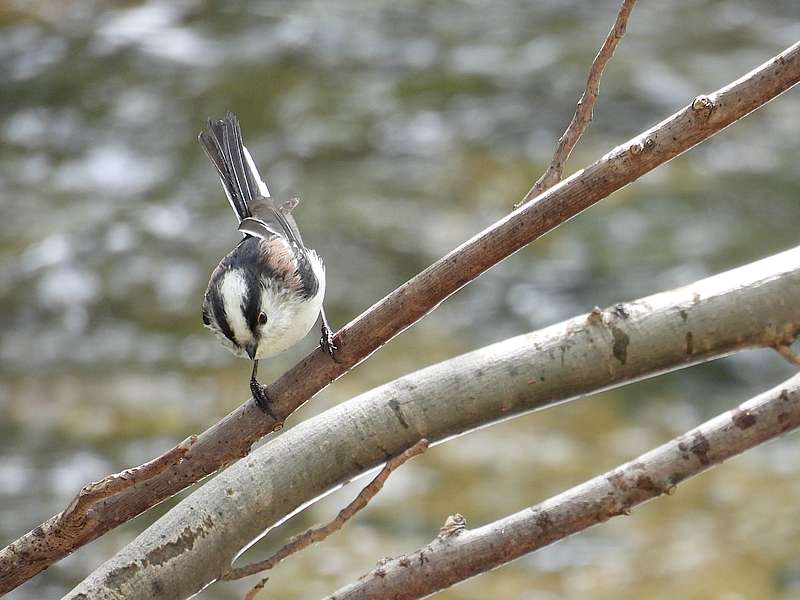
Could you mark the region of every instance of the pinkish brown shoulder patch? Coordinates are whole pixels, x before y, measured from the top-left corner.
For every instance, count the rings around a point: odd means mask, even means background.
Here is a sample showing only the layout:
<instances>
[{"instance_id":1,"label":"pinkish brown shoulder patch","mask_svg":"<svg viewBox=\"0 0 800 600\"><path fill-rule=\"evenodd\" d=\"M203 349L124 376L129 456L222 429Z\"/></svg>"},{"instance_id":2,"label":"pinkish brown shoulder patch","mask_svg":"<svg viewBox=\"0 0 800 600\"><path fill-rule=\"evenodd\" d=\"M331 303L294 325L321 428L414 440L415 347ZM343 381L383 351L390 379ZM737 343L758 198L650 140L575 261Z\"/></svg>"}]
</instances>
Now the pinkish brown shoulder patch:
<instances>
[{"instance_id":1,"label":"pinkish brown shoulder patch","mask_svg":"<svg viewBox=\"0 0 800 600\"><path fill-rule=\"evenodd\" d=\"M288 286L293 289L299 289L302 283L299 275L297 272L298 265L289 243L285 238L279 237L275 237L268 240L264 239L260 240L260 251L263 259L268 266L277 273L283 275Z\"/></svg>"}]
</instances>

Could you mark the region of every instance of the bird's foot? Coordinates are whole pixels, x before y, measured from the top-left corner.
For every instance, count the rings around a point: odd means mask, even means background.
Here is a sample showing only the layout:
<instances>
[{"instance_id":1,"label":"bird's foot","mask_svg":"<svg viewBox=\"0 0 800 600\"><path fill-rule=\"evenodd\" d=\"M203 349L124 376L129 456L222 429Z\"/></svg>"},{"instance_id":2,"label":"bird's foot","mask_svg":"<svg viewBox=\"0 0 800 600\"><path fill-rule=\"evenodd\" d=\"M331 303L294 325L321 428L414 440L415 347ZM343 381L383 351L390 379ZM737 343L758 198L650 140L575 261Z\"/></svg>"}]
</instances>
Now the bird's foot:
<instances>
[{"instance_id":1,"label":"bird's foot","mask_svg":"<svg viewBox=\"0 0 800 600\"><path fill-rule=\"evenodd\" d=\"M320 346L324 352L326 352L334 361L339 362L336 358L335 353L338 348L334 343L333 334L328 326L323 323L321 330Z\"/></svg>"},{"instance_id":2,"label":"bird's foot","mask_svg":"<svg viewBox=\"0 0 800 600\"><path fill-rule=\"evenodd\" d=\"M277 424L282 422L272 410L271 403L267 390L267 386L262 385L254 378L250 380L250 387L251 393L256 404L262 411L273 419Z\"/></svg>"}]
</instances>

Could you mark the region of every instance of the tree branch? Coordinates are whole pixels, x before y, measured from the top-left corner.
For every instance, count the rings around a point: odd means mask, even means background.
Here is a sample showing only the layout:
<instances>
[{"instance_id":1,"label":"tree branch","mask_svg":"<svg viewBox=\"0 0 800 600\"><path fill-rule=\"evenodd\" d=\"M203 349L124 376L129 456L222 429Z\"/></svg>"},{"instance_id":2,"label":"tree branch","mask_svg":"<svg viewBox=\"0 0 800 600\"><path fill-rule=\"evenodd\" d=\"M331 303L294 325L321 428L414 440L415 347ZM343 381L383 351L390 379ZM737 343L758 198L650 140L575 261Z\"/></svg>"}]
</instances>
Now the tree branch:
<instances>
[{"instance_id":1,"label":"tree branch","mask_svg":"<svg viewBox=\"0 0 800 600\"><path fill-rule=\"evenodd\" d=\"M288 557L315 543L322 541L343 527L345 523L366 506L383 487L390 474L410 459L426 451L428 447L428 441L424 438L400 454L388 460L380 472L368 485L364 487L354 500L341 510L335 518L327 524L311 528L293 538L269 558L243 567L232 568L223 574L219 579L224 582L239 579L271 569ZM260 589L267 579L263 579L254 589Z\"/></svg>"},{"instance_id":2,"label":"tree branch","mask_svg":"<svg viewBox=\"0 0 800 600\"><path fill-rule=\"evenodd\" d=\"M375 598L410 600L423 597L513 560L613 517L630 514L631 509L663 494L672 494L679 483L753 447L800 426L800 375L796 375L779 386L762 394L647 453L632 461L534 506L474 530L463 527L436 538L429 544L411 553L386 561L365 576L329 596L328 600L363 600Z\"/></svg>"},{"instance_id":3,"label":"tree branch","mask_svg":"<svg viewBox=\"0 0 800 600\"><path fill-rule=\"evenodd\" d=\"M583 93L577 104L576 110L564 134L560 137L552 160L545 172L527 193L524 198L515 208L539 195L553 186L561 180L566 162L574 148L593 119L593 107L598 97L601 78L605 67L612 57L618 44L621 40L625 33L628 19L635 4L636 0L623 0L618 12L616 20L591 65L586 85Z\"/></svg>"},{"instance_id":4,"label":"tree branch","mask_svg":"<svg viewBox=\"0 0 800 600\"><path fill-rule=\"evenodd\" d=\"M87 484L59 516L61 526L67 528L79 528L84 526L89 516L90 509L98 502L103 499L114 495L134 485L143 483L163 472L187 457L197 437L193 435L155 459L136 467L125 470L119 473L109 475L101 480Z\"/></svg>"},{"instance_id":5,"label":"tree branch","mask_svg":"<svg viewBox=\"0 0 800 600\"><path fill-rule=\"evenodd\" d=\"M788 362L794 366L800 366L800 357L796 353L792 351L791 346L792 345L784 343L780 343L775 346L776 351Z\"/></svg>"},{"instance_id":6,"label":"tree branch","mask_svg":"<svg viewBox=\"0 0 800 600\"><path fill-rule=\"evenodd\" d=\"M236 555L293 512L408 448L423 437L435 444L486 424L753 347L771 347L779 340L787 341L800 332L800 247L681 288L571 319L537 332L512 338L419 371L379 387L301 423L274 438L194 492L78 585L67 597L147 599L152 589L159 589L159 599L186 598L225 572Z\"/></svg>"},{"instance_id":7,"label":"tree branch","mask_svg":"<svg viewBox=\"0 0 800 600\"><path fill-rule=\"evenodd\" d=\"M620 188L713 135L800 82L800 42L729 85L685 107L667 119L610 152L592 164L484 230L386 296L336 334L337 363L318 348L267 388L276 413L284 419L327 385L354 367L392 338L424 317L445 299L503 259ZM276 423L262 412L251 399L197 437L190 456L142 485L135 485L94 505L92 521L79 530L62 528L56 515L0 552L0 593L9 591L73 551L210 474L248 454L253 443L274 429Z\"/></svg>"}]
</instances>

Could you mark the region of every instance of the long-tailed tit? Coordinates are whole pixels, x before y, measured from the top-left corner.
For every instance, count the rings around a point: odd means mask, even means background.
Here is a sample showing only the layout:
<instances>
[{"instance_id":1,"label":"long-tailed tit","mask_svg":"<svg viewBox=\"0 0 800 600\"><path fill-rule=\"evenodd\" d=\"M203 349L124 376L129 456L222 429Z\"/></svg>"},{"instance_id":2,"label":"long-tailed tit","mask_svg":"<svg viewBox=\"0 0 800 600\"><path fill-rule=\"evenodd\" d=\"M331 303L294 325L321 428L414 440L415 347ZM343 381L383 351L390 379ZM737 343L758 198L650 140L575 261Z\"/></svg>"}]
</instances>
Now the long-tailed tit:
<instances>
[{"instance_id":1,"label":"long-tailed tit","mask_svg":"<svg viewBox=\"0 0 800 600\"><path fill-rule=\"evenodd\" d=\"M241 130L236 116L229 112L223 120L209 120L207 129L199 134L199 140L217 171L228 199L239 220L238 230L245 236L213 271L205 295L202 310L203 323L215 333L225 347L238 356L253 360L250 386L253 397L260 408L274 418L265 387L256 380L258 361L277 354L291 347L308 333L321 315L321 347L333 357L335 349L323 306L326 279L322 261L315 251L305 246L291 212L298 204L297 198L276 204L270 194L242 140Z\"/></svg>"}]
</instances>

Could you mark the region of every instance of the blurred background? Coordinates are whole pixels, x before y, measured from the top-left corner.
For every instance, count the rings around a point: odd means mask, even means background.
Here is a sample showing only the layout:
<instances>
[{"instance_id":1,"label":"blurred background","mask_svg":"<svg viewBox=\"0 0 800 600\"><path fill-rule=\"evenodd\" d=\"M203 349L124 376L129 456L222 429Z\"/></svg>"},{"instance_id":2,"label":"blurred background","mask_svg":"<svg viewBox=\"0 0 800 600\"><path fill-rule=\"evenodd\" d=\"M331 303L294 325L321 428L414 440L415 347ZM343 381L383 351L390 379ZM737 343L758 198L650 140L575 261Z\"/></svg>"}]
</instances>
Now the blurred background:
<instances>
[{"instance_id":1,"label":"blurred background","mask_svg":"<svg viewBox=\"0 0 800 600\"><path fill-rule=\"evenodd\" d=\"M508 212L543 170L584 86L587 69L616 14L618 0L337 2L117 2L11 2L0 3L0 545L6 544L64 507L85 482L149 459L188 435L206 428L247 398L248 363L229 355L200 324L200 305L209 272L237 240L234 217L196 137L208 117L237 112L248 145L276 197L301 196L296 214L307 242L323 255L329 272L327 308L335 325L342 325L425 266ZM302 409L293 422L424 365L609 304L663 291L796 245L800 208L800 96L795 89L704 145L629 186L491 270ZM396 473L376 501L336 536L275 569L263 597L315 598L368 571L379 558L411 550L432 538L447 515L458 510L475 526L521 509L633 457L791 375L792 369L773 351L755 351L507 422L441 445ZM441 594L446 599L673 598L800 598L800 455L797 436L788 436L689 482L676 494ZM634 11L625 37L605 74L593 124L568 165L574 171L692 100L741 76L800 38L800 7L795 1L693 0L679 3L642 2ZM9 595L23 600L59 597L172 505L174 500L101 538ZM246 557L261 557L295 531L331 517L355 490L344 489L306 511L251 549ZM314 347L315 335L260 368L268 382ZM198 597L216 600L240 598L251 581L211 586Z\"/></svg>"}]
</instances>

